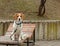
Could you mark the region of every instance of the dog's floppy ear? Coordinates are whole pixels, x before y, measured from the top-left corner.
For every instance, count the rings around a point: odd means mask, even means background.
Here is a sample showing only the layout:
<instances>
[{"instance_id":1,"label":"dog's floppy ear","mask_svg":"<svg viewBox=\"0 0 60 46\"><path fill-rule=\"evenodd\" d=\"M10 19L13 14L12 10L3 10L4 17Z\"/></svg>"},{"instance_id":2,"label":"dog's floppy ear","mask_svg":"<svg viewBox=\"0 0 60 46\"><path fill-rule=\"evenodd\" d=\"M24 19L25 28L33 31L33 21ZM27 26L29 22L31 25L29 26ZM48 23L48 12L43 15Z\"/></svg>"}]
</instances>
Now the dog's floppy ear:
<instances>
[{"instance_id":1,"label":"dog's floppy ear","mask_svg":"<svg viewBox=\"0 0 60 46\"><path fill-rule=\"evenodd\" d=\"M25 18L23 13L21 13L22 17L23 21L24 19Z\"/></svg>"},{"instance_id":2,"label":"dog's floppy ear","mask_svg":"<svg viewBox=\"0 0 60 46\"><path fill-rule=\"evenodd\" d=\"M14 20L16 20L18 16L21 16L22 19L24 19L24 14L22 13L15 13L13 17L14 17Z\"/></svg>"},{"instance_id":3,"label":"dog's floppy ear","mask_svg":"<svg viewBox=\"0 0 60 46\"><path fill-rule=\"evenodd\" d=\"M16 12L13 16L14 20L18 19L17 18L17 14Z\"/></svg>"}]
</instances>

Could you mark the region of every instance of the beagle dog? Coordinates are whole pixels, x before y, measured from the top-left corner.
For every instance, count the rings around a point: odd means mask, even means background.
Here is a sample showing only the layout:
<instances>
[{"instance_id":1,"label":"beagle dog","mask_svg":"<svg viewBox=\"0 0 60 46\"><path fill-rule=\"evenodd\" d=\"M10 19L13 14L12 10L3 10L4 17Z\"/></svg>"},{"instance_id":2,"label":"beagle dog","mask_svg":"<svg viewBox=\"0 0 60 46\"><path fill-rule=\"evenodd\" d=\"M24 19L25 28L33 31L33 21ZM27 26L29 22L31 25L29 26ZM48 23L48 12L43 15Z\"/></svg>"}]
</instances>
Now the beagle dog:
<instances>
[{"instance_id":1,"label":"beagle dog","mask_svg":"<svg viewBox=\"0 0 60 46\"><path fill-rule=\"evenodd\" d=\"M22 38L22 31L23 23L22 23L24 18L24 14L22 13L17 13L12 17L14 17L13 30L11 37L10 35L11 40L19 40L19 42Z\"/></svg>"}]
</instances>

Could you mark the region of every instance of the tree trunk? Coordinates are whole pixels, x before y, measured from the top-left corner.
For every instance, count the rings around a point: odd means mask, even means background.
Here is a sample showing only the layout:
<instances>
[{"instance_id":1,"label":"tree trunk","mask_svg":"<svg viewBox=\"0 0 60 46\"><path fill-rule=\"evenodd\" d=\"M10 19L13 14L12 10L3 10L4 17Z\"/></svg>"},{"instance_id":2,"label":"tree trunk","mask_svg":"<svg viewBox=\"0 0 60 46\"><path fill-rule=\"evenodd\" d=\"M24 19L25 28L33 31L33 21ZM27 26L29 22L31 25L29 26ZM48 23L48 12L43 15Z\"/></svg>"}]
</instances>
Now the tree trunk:
<instances>
[{"instance_id":1,"label":"tree trunk","mask_svg":"<svg viewBox=\"0 0 60 46\"><path fill-rule=\"evenodd\" d=\"M38 16L43 16L45 12L45 4L46 0L41 0L40 6L39 7L39 11Z\"/></svg>"}]
</instances>

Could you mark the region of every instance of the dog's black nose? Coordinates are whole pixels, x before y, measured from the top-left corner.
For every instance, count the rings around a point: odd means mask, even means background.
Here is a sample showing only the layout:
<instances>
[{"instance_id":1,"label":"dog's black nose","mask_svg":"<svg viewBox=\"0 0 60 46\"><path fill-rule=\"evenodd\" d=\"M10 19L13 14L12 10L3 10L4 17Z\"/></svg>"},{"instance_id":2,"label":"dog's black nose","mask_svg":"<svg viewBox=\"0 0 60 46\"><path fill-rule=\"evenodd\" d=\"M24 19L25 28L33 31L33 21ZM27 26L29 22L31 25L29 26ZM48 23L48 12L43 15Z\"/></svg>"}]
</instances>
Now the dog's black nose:
<instances>
[{"instance_id":1,"label":"dog's black nose","mask_svg":"<svg viewBox=\"0 0 60 46\"><path fill-rule=\"evenodd\" d=\"M20 19L19 20L20 22Z\"/></svg>"}]
</instances>

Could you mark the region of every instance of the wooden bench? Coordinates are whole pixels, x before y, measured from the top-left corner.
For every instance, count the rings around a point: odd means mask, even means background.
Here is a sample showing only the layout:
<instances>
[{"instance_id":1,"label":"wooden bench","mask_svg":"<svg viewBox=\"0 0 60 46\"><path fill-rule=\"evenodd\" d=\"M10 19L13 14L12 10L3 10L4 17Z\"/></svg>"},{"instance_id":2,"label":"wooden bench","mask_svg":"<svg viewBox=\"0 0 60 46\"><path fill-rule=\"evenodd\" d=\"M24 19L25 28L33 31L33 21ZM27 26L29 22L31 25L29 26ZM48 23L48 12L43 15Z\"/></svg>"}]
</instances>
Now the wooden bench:
<instances>
[{"instance_id":1,"label":"wooden bench","mask_svg":"<svg viewBox=\"0 0 60 46\"><path fill-rule=\"evenodd\" d=\"M27 43L27 46L29 46L29 43L33 43L34 45L35 41L35 24L33 23L24 23L23 26L22 31L28 35L29 36L25 38L27 39L22 40L18 42L19 41L14 41L10 40L10 36L12 31L12 24L13 26L12 22L9 26L7 31L5 35L4 36L0 36L0 44L7 45L7 46L10 45L18 45L19 46L20 43ZM33 37L32 41L33 39L33 42L31 42L28 40L32 38L32 35ZM27 40L27 42L24 41ZM3 39L3 40L2 41L2 39Z\"/></svg>"}]
</instances>

